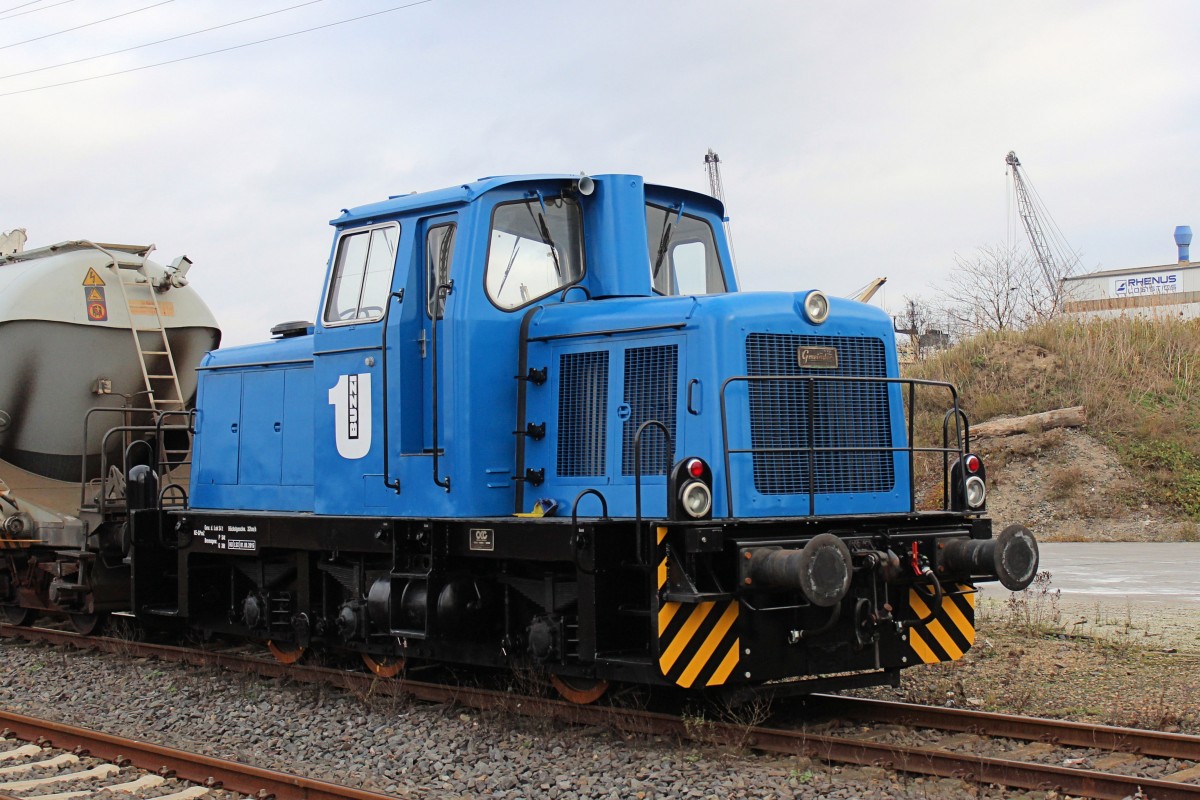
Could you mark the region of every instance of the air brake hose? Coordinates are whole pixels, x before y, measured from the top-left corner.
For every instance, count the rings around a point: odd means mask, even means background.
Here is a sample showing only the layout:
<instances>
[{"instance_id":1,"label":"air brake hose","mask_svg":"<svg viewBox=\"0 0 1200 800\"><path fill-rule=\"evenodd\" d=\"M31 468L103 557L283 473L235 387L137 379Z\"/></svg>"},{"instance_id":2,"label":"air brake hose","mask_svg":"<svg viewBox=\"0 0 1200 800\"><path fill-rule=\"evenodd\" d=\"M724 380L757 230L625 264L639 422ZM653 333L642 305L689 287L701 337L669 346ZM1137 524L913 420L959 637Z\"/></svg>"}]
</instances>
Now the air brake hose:
<instances>
[{"instance_id":1,"label":"air brake hose","mask_svg":"<svg viewBox=\"0 0 1200 800\"><path fill-rule=\"evenodd\" d=\"M918 584L913 584L913 588L926 602L929 607L929 614L915 621L909 623L909 627L922 626L929 624L935 618L937 611L941 606L943 598L943 589L933 570L926 565L921 571L921 575L927 579L934 587L932 603Z\"/></svg>"}]
</instances>

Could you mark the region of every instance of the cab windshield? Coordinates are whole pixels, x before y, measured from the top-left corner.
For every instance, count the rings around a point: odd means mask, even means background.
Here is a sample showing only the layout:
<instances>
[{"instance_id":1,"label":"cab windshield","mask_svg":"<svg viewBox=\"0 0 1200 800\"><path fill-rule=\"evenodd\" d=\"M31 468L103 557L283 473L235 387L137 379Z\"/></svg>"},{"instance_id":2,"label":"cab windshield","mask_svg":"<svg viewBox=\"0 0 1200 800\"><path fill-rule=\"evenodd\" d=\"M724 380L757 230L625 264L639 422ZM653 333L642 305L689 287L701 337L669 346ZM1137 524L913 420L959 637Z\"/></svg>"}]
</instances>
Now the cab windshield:
<instances>
[{"instance_id":1,"label":"cab windshield","mask_svg":"<svg viewBox=\"0 0 1200 800\"><path fill-rule=\"evenodd\" d=\"M571 198L535 196L530 199L498 205L493 212L486 275L486 284L489 297L501 309L515 309L579 281L584 275L583 241L581 215L578 203Z\"/></svg>"},{"instance_id":2,"label":"cab windshield","mask_svg":"<svg viewBox=\"0 0 1200 800\"><path fill-rule=\"evenodd\" d=\"M656 293L666 295L689 295L721 293L727 291L711 225L704 219L673 208L646 204L647 243L653 286Z\"/></svg>"}]
</instances>

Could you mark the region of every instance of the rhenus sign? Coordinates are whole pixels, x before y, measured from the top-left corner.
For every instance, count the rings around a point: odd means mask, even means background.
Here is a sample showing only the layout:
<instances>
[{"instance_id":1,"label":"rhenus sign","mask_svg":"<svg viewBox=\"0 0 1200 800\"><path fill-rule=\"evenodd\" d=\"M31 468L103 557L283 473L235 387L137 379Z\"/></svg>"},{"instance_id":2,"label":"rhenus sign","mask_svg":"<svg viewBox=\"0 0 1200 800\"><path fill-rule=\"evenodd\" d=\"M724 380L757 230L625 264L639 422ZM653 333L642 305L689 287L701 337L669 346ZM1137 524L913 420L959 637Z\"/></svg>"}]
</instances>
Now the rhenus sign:
<instances>
[{"instance_id":1,"label":"rhenus sign","mask_svg":"<svg viewBox=\"0 0 1200 800\"><path fill-rule=\"evenodd\" d=\"M1181 292L1183 283L1182 272L1175 271L1135 275L1113 279L1112 296L1118 298L1136 296L1168 294Z\"/></svg>"}]
</instances>

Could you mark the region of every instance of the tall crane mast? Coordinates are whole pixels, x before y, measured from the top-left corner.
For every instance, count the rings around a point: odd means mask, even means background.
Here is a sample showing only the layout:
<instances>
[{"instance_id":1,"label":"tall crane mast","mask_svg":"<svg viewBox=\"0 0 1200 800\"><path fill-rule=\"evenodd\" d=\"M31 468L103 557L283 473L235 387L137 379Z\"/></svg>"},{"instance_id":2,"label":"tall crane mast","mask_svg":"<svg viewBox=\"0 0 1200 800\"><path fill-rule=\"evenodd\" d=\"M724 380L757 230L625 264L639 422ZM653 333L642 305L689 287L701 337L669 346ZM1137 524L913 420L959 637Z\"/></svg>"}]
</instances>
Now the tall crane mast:
<instances>
[{"instance_id":1,"label":"tall crane mast","mask_svg":"<svg viewBox=\"0 0 1200 800\"><path fill-rule=\"evenodd\" d=\"M724 203L724 192L720 172L720 159L718 154L710 148L707 152L704 158L705 167L709 182L710 191L710 195Z\"/></svg>"},{"instance_id":2,"label":"tall crane mast","mask_svg":"<svg viewBox=\"0 0 1200 800\"><path fill-rule=\"evenodd\" d=\"M1012 174L1014 190L1019 214L1047 288L1050 292L1049 301L1049 311L1051 315L1058 313L1063 298L1061 280L1072 272L1076 257L1039 200L1022 168L1021 163L1014 151L1009 151L1005 160ZM1043 217L1049 218L1051 239L1047 237Z\"/></svg>"},{"instance_id":3,"label":"tall crane mast","mask_svg":"<svg viewBox=\"0 0 1200 800\"><path fill-rule=\"evenodd\" d=\"M720 201L724 207L725 203L724 192L720 169L720 159L717 153L710 147L704 157L705 168L709 183L710 195ZM728 216L726 215L723 221L727 241L733 261L734 272L740 287L740 276L738 276L736 260Z\"/></svg>"},{"instance_id":4,"label":"tall crane mast","mask_svg":"<svg viewBox=\"0 0 1200 800\"><path fill-rule=\"evenodd\" d=\"M1018 210L1035 255L1046 280L1052 280L1055 273L1053 255L1047 243L1036 208L1031 199L1021 168L1021 163L1013 150L1006 155L1006 164L1010 167L1014 183L1014 189L1017 200Z\"/></svg>"}]
</instances>

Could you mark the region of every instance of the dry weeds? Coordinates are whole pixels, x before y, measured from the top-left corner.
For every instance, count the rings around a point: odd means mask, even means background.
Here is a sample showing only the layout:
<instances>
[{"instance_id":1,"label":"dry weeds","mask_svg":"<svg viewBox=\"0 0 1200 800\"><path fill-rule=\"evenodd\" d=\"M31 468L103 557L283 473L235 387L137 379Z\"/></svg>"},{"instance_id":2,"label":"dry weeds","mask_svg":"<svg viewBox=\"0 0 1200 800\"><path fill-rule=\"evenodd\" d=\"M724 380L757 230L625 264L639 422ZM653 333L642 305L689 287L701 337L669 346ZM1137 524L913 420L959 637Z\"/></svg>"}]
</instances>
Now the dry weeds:
<instances>
[{"instance_id":1,"label":"dry weeds","mask_svg":"<svg viewBox=\"0 0 1200 800\"><path fill-rule=\"evenodd\" d=\"M983 598L978 607L976 644L961 661L905 670L899 690L876 689L869 694L918 702L1161 730L1200 733L1200 608L1070 600L1053 589L1051 575L1043 573L1031 588L1021 593L1000 592L1001 596Z\"/></svg>"},{"instance_id":2,"label":"dry weeds","mask_svg":"<svg viewBox=\"0 0 1200 800\"><path fill-rule=\"evenodd\" d=\"M1038 497L1062 505L1066 515L1091 519L1117 519L1149 510L1153 525L1160 519L1173 524L1185 518L1200 522L1200 373L1200 320L1063 320L1024 331L1007 331L980 335L909 369L910 376L957 383L966 410L973 421L1035 413L1073 405L1085 405L1089 417L1087 432L1095 444L1109 449L1110 459L1124 470L1116 485L1097 484L1086 465L1076 463L1077 453L1056 447L1053 431L984 444L991 449L988 464L992 481L1003 482L1034 460L1052 458L1037 489ZM941 439L941 414L934 406L918 403L916 423L924 440ZM1195 525L1175 531L1174 539L1195 536ZM927 465L923 477L930 479L935 471ZM1074 532L1087 540L1087 530Z\"/></svg>"}]
</instances>

